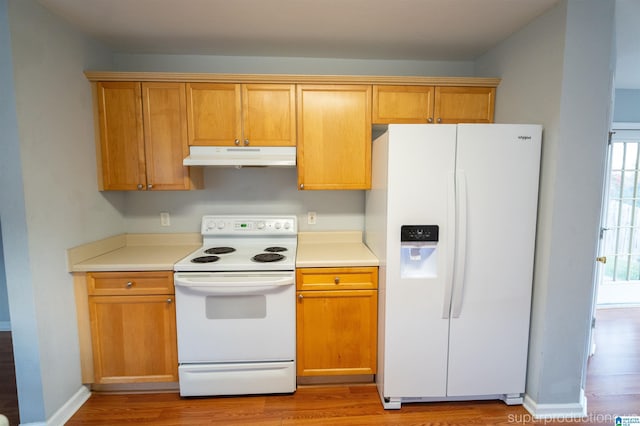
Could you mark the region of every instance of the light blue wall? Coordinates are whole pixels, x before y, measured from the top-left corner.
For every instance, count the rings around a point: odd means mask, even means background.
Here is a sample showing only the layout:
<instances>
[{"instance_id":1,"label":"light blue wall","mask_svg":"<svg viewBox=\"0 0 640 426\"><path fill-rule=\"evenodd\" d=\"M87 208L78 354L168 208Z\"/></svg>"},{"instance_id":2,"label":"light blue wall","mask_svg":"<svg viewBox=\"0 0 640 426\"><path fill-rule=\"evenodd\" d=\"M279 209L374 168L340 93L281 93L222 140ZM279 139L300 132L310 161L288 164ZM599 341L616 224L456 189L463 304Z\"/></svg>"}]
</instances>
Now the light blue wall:
<instances>
[{"instance_id":1,"label":"light blue wall","mask_svg":"<svg viewBox=\"0 0 640 426\"><path fill-rule=\"evenodd\" d=\"M311 58L279 57L260 57L193 55L123 54L114 54L114 66L116 70L125 71L217 73L274 74L364 75L403 75L432 76L473 76L474 68L474 61L421 61Z\"/></svg>"},{"instance_id":2,"label":"light blue wall","mask_svg":"<svg viewBox=\"0 0 640 426\"><path fill-rule=\"evenodd\" d=\"M503 122L524 120L544 124L543 148L531 331L526 392L532 404L580 404L580 390L584 385L594 280L594 261L596 254L607 135L610 120L609 101L611 97L614 3L595 0L563 0L557 6L480 58L477 63L477 72L481 75L502 77L502 82L497 92L496 121Z\"/></svg>"},{"instance_id":3,"label":"light blue wall","mask_svg":"<svg viewBox=\"0 0 640 426\"><path fill-rule=\"evenodd\" d=\"M78 336L72 277L66 270L66 249L79 244L123 232L123 194L104 195L96 191L96 174L92 100L90 85L82 73L84 68L111 66L111 53L75 31L45 9L35 0L0 0L0 73L1 143L0 162L0 214L11 319L21 422L26 424L43 422L55 416L58 410L81 390Z\"/></svg>"},{"instance_id":4,"label":"light blue wall","mask_svg":"<svg viewBox=\"0 0 640 426\"><path fill-rule=\"evenodd\" d=\"M625 122L640 123L640 90L636 89L615 89L614 122Z\"/></svg>"},{"instance_id":5,"label":"light blue wall","mask_svg":"<svg viewBox=\"0 0 640 426\"><path fill-rule=\"evenodd\" d=\"M0 86L0 123L2 144L0 142L0 216L3 228L2 238L5 254L5 267L9 300L12 322L12 335L21 422L26 423L40 421L45 419L45 410L42 386L40 352L32 278L29 258L26 216L21 163L20 144L18 132L16 106L12 62L12 51L7 0L0 0Z\"/></svg>"},{"instance_id":6,"label":"light blue wall","mask_svg":"<svg viewBox=\"0 0 640 426\"><path fill-rule=\"evenodd\" d=\"M2 241L2 235L1 222L0 225L0 331L5 330L5 331L10 329L10 320L8 300L8 296L4 260L4 253Z\"/></svg>"},{"instance_id":7,"label":"light blue wall","mask_svg":"<svg viewBox=\"0 0 640 426\"><path fill-rule=\"evenodd\" d=\"M299 229L303 231L330 230L362 230L364 226L364 191L298 191L297 186L296 168L207 168L205 172L205 190L182 192L155 191L126 194L126 232L199 232L201 217L205 214L296 214L299 220ZM169 212L171 216L171 227L160 227L159 212ZM307 225L306 216L307 211L317 211L317 225Z\"/></svg>"}]
</instances>

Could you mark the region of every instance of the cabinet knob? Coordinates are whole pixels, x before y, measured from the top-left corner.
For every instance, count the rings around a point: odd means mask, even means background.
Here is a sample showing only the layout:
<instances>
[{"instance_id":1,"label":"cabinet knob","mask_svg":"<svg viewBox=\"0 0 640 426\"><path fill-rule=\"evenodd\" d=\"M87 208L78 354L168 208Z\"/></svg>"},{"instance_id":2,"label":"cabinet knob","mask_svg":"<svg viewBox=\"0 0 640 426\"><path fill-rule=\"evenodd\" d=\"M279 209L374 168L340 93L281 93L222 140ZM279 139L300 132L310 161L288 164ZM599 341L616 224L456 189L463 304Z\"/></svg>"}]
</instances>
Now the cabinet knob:
<instances>
[{"instance_id":1,"label":"cabinet knob","mask_svg":"<svg viewBox=\"0 0 640 426\"><path fill-rule=\"evenodd\" d=\"M249 139L245 139L244 141L244 145L247 146L249 145Z\"/></svg>"},{"instance_id":2,"label":"cabinet knob","mask_svg":"<svg viewBox=\"0 0 640 426\"><path fill-rule=\"evenodd\" d=\"M166 302L169 304L173 302L172 298L167 298Z\"/></svg>"},{"instance_id":3,"label":"cabinet knob","mask_svg":"<svg viewBox=\"0 0 640 426\"><path fill-rule=\"evenodd\" d=\"M433 118L431 117L430 116L427 120L428 123L433 123Z\"/></svg>"},{"instance_id":4,"label":"cabinet knob","mask_svg":"<svg viewBox=\"0 0 640 426\"><path fill-rule=\"evenodd\" d=\"M437 121L438 123L442 123L442 119L440 118L438 118Z\"/></svg>"},{"instance_id":5,"label":"cabinet knob","mask_svg":"<svg viewBox=\"0 0 640 426\"><path fill-rule=\"evenodd\" d=\"M299 300L302 300L303 298L303 294L299 294L298 297Z\"/></svg>"},{"instance_id":6,"label":"cabinet knob","mask_svg":"<svg viewBox=\"0 0 640 426\"><path fill-rule=\"evenodd\" d=\"M147 187L147 189L152 189L153 185L152 184L148 184Z\"/></svg>"},{"instance_id":7,"label":"cabinet knob","mask_svg":"<svg viewBox=\"0 0 640 426\"><path fill-rule=\"evenodd\" d=\"M340 278L341 277L337 276L334 278L334 282L336 285L340 283Z\"/></svg>"},{"instance_id":8,"label":"cabinet knob","mask_svg":"<svg viewBox=\"0 0 640 426\"><path fill-rule=\"evenodd\" d=\"M299 187L300 189L304 189L304 184L300 184Z\"/></svg>"},{"instance_id":9,"label":"cabinet knob","mask_svg":"<svg viewBox=\"0 0 640 426\"><path fill-rule=\"evenodd\" d=\"M240 143L239 139L235 139L234 142L235 145L238 146L240 145Z\"/></svg>"},{"instance_id":10,"label":"cabinet knob","mask_svg":"<svg viewBox=\"0 0 640 426\"><path fill-rule=\"evenodd\" d=\"M137 185L137 189L139 190L143 189L143 183L142 185L141 183Z\"/></svg>"},{"instance_id":11,"label":"cabinet knob","mask_svg":"<svg viewBox=\"0 0 640 426\"><path fill-rule=\"evenodd\" d=\"M133 283L132 281L128 281L126 284L126 288L131 288L133 287Z\"/></svg>"}]
</instances>

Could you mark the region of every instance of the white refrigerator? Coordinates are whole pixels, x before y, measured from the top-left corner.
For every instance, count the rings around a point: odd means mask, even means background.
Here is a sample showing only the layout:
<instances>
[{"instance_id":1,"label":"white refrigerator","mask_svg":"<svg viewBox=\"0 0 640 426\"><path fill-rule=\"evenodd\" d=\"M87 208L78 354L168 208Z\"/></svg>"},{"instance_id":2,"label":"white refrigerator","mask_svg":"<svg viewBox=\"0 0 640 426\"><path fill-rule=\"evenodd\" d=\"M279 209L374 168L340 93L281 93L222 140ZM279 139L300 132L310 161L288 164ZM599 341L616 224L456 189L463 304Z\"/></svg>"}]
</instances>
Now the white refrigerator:
<instances>
[{"instance_id":1,"label":"white refrigerator","mask_svg":"<svg viewBox=\"0 0 640 426\"><path fill-rule=\"evenodd\" d=\"M372 188L366 195L365 242L380 260L379 279L379 320L377 386L385 409L399 409L403 402L478 399L502 399L508 404L522 404L525 383L535 240L542 127L538 125L463 124L459 125L392 125L372 143Z\"/></svg>"}]
</instances>

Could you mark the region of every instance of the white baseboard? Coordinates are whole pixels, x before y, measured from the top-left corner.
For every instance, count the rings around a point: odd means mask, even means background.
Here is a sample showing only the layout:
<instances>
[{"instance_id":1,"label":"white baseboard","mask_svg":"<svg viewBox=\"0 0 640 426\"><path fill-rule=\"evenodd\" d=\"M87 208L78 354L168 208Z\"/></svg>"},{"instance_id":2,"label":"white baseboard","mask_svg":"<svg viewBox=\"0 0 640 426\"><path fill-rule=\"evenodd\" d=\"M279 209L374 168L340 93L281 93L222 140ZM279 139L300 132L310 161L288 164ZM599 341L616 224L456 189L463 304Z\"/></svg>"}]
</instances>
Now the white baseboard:
<instances>
[{"instance_id":1,"label":"white baseboard","mask_svg":"<svg viewBox=\"0 0 640 426\"><path fill-rule=\"evenodd\" d=\"M40 422L20 423L20 426L63 426L84 403L89 398L91 394L87 386L81 386L81 388L58 410L45 422Z\"/></svg>"},{"instance_id":2,"label":"white baseboard","mask_svg":"<svg viewBox=\"0 0 640 426\"><path fill-rule=\"evenodd\" d=\"M87 386L81 386L79 390L59 409L44 423L32 423L22 424L19 426L63 426L84 403L90 397L91 393Z\"/></svg>"},{"instance_id":3,"label":"white baseboard","mask_svg":"<svg viewBox=\"0 0 640 426\"><path fill-rule=\"evenodd\" d=\"M523 407L536 419L558 419L579 418L587 415L587 400L583 389L580 390L580 401L575 403L553 404L538 404L527 394L524 398Z\"/></svg>"},{"instance_id":4,"label":"white baseboard","mask_svg":"<svg viewBox=\"0 0 640 426\"><path fill-rule=\"evenodd\" d=\"M0 331L11 331L11 325L10 321L0 321Z\"/></svg>"}]
</instances>

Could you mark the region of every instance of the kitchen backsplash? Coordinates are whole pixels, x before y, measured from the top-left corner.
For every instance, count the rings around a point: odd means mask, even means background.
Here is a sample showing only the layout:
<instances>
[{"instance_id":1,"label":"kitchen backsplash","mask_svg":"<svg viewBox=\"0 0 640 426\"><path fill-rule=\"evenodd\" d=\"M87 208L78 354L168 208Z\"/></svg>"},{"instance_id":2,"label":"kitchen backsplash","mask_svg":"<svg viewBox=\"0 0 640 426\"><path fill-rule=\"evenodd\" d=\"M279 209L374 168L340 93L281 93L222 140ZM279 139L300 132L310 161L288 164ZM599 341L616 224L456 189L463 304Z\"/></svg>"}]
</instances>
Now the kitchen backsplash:
<instances>
[{"instance_id":1,"label":"kitchen backsplash","mask_svg":"<svg viewBox=\"0 0 640 426\"><path fill-rule=\"evenodd\" d=\"M362 230L364 226L364 191L298 191L296 168L219 168L207 167L205 171L205 189L193 191L154 191L126 192L123 215L125 219L126 232L131 233L199 232L201 217L206 214L297 214L299 231ZM168 212L170 216L170 227L160 226L160 212ZM310 210L317 213L317 223L312 225L307 224L307 214Z\"/></svg>"}]
</instances>

